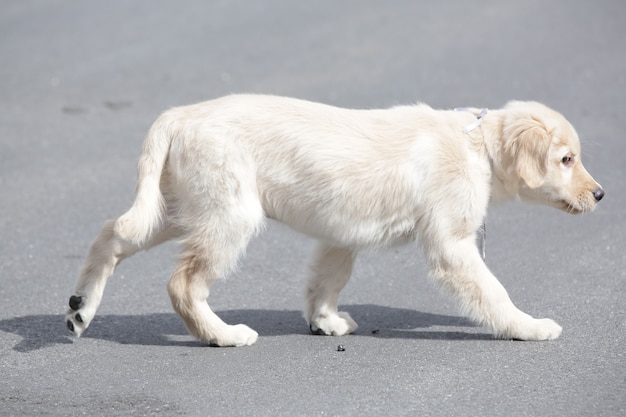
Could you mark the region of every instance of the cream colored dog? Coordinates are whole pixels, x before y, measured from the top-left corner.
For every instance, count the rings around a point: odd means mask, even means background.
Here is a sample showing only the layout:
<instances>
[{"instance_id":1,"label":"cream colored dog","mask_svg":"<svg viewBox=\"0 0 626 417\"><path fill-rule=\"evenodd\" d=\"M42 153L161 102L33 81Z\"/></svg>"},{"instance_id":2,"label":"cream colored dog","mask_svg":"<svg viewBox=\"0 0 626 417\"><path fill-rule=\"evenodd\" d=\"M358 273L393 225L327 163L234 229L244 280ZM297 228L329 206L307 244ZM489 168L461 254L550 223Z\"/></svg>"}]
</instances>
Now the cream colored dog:
<instances>
[{"instance_id":1,"label":"cream colored dog","mask_svg":"<svg viewBox=\"0 0 626 417\"><path fill-rule=\"evenodd\" d=\"M66 320L68 328L78 336L86 329L98 309L107 279L121 260L165 241L180 237L183 247L179 265L167 285L172 304L191 334L206 343L222 346L251 345L259 335L245 324L227 325L206 304L211 284L231 270L250 239L263 227L265 218L275 219L319 240L306 293L306 319L314 333L344 336L358 327L348 314L337 310L338 295L349 279L357 251L406 243L421 239L433 278L453 293L465 313L499 337L526 340L557 339L562 328L551 319L536 319L516 308L507 293L482 260L475 242L490 200L518 199L550 205L574 214L592 211L605 192L583 168L578 134L562 115L537 102L511 102L502 109L479 114L477 108L464 111L439 111L422 104L379 110L350 110L295 99L255 95L236 95L167 111L151 126L138 165L137 197L131 209L116 220L106 222L90 250L73 295Z\"/></svg>"}]
</instances>

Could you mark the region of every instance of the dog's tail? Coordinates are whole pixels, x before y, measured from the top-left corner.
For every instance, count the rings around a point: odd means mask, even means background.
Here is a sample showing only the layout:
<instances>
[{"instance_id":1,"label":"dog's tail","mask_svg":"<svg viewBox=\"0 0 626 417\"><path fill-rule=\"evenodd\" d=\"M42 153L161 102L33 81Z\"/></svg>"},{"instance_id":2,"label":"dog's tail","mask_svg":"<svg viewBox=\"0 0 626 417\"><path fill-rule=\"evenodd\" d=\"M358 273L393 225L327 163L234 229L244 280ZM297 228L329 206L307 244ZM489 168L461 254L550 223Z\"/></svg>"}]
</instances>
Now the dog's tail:
<instances>
[{"instance_id":1,"label":"dog's tail","mask_svg":"<svg viewBox=\"0 0 626 417\"><path fill-rule=\"evenodd\" d=\"M165 202L160 188L161 176L168 156L174 133L166 112L152 125L144 142L142 151L138 164L138 176L136 188L136 197L132 207L115 222L114 231L117 236L138 246L142 247L162 223L165 209Z\"/></svg>"}]
</instances>

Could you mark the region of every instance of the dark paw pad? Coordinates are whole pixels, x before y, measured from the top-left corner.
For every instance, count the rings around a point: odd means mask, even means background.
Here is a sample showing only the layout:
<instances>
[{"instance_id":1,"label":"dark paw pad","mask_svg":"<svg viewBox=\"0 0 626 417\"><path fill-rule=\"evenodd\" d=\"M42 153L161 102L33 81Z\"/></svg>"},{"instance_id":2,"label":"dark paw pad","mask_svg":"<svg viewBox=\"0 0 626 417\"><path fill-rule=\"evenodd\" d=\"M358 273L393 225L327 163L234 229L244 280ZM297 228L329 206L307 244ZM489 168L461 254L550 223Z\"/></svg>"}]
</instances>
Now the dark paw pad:
<instances>
[{"instance_id":1,"label":"dark paw pad","mask_svg":"<svg viewBox=\"0 0 626 417\"><path fill-rule=\"evenodd\" d=\"M83 320L81 315L79 314L81 313L76 313L75 316L74 315L76 321L80 323L83 323Z\"/></svg>"},{"instance_id":2,"label":"dark paw pad","mask_svg":"<svg viewBox=\"0 0 626 417\"><path fill-rule=\"evenodd\" d=\"M74 323L73 325L72 321L68 320L66 323L68 329L72 332L74 332L75 328L74 330Z\"/></svg>"},{"instance_id":3,"label":"dark paw pad","mask_svg":"<svg viewBox=\"0 0 626 417\"><path fill-rule=\"evenodd\" d=\"M313 326L309 325L311 326L309 327L312 334L317 335L326 335L326 334L323 330L318 328L319 329L314 329Z\"/></svg>"},{"instance_id":4,"label":"dark paw pad","mask_svg":"<svg viewBox=\"0 0 626 417\"><path fill-rule=\"evenodd\" d=\"M79 309L82 302L82 298L83 297L74 295L70 297L69 301L69 305L71 309L75 311Z\"/></svg>"}]
</instances>

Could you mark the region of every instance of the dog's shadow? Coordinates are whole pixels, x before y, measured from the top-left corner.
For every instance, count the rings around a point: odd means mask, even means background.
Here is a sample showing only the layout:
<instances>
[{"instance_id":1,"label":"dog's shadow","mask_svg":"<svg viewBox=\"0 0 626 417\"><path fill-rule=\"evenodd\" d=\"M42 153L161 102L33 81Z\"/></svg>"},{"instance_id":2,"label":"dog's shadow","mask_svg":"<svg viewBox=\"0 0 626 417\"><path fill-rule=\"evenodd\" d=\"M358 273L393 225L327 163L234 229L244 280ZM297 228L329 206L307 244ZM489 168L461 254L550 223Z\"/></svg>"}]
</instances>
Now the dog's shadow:
<instances>
[{"instance_id":1,"label":"dog's shadow","mask_svg":"<svg viewBox=\"0 0 626 417\"><path fill-rule=\"evenodd\" d=\"M480 333L462 328L476 328L467 318L425 313L413 310L374 305L350 305L342 307L362 326L353 334L357 336L391 338L462 340L488 340L493 338L490 334ZM122 344L164 346L207 346L189 336L180 318L173 313L159 313L143 315L97 315L82 337L111 341ZM23 339L12 349L19 352L28 352L59 344L73 344L73 337L66 332L63 315L30 315L0 321L0 331L19 335ZM279 336L310 333L300 311L282 310L229 310L216 312L227 323L245 323L257 331L261 336ZM425 330L434 327L451 327L450 331L437 329Z\"/></svg>"}]
</instances>

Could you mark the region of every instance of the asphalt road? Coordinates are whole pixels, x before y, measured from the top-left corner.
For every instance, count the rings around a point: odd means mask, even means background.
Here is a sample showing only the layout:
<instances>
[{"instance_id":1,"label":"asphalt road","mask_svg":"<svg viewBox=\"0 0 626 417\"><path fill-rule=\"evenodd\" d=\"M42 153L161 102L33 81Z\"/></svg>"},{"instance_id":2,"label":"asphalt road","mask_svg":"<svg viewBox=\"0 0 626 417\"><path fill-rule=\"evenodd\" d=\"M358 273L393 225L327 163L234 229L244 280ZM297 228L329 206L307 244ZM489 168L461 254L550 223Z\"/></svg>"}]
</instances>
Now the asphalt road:
<instances>
[{"instance_id":1,"label":"asphalt road","mask_svg":"<svg viewBox=\"0 0 626 417\"><path fill-rule=\"evenodd\" d=\"M123 1L91 2L4 0L0 5L0 416L359 416L378 415L505 416L617 416L626 414L625 306L626 176L626 5L622 0L574 1L374 1L310 2L276 1ZM238 273L213 287L211 304L228 323L245 322L261 334L257 344L243 348L209 348L191 339L171 307L164 287L175 263L176 245L168 244L124 262L109 283L98 316L80 340L68 336L63 318L83 257L104 220L120 215L132 202L136 161L145 132L161 110L233 92L271 93L311 99L337 105L370 108L423 101L437 107L471 106L497 108L510 99L535 99L558 109L572 121L582 138L584 164L605 189L607 195L593 214L575 217L547 208L510 204L490 209L487 262L520 308L535 316L553 318L565 328L557 341L531 343L496 340L460 316L452 300L428 280L420 248L413 246L360 255L353 278L339 301L361 325L356 334L337 338L310 335L300 312L307 261L313 242L275 223L252 243Z\"/></svg>"}]
</instances>

